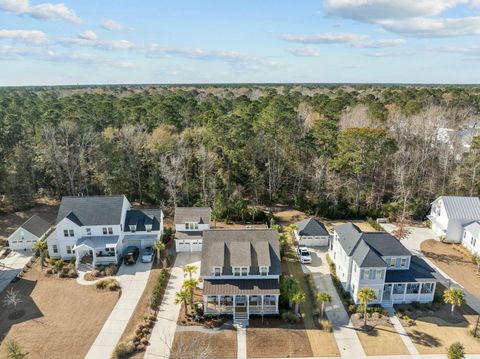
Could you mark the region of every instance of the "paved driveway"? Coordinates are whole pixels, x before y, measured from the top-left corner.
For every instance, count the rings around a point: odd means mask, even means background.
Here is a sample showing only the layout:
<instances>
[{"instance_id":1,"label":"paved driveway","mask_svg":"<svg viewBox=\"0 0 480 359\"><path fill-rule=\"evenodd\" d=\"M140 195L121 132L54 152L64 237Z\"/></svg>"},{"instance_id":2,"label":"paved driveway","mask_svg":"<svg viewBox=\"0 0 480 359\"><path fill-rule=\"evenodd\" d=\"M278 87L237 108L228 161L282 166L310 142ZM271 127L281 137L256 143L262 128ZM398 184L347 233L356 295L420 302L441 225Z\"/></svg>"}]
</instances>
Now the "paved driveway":
<instances>
[{"instance_id":1,"label":"paved driveway","mask_svg":"<svg viewBox=\"0 0 480 359\"><path fill-rule=\"evenodd\" d=\"M144 263L138 262L134 265L130 266L121 265L116 278L119 282L122 288L121 296L91 347L85 358L92 359L110 358L112 353L120 338L146 286L150 273L152 263Z\"/></svg>"},{"instance_id":2,"label":"paved driveway","mask_svg":"<svg viewBox=\"0 0 480 359\"><path fill-rule=\"evenodd\" d=\"M17 252L12 251L6 258L0 260L0 293L4 290L13 279L20 273L24 266L28 263L32 256L31 252L27 252L23 253Z\"/></svg>"},{"instance_id":3,"label":"paved driveway","mask_svg":"<svg viewBox=\"0 0 480 359\"><path fill-rule=\"evenodd\" d=\"M185 279L183 267L188 264L193 264L199 268L195 277L198 277L200 270L200 252L179 252L175 260L167 287L160 308L156 323L150 339L150 344L147 348L144 359L148 359L169 358L177 325L177 321L181 304L175 304L175 294L180 290Z\"/></svg>"}]
</instances>

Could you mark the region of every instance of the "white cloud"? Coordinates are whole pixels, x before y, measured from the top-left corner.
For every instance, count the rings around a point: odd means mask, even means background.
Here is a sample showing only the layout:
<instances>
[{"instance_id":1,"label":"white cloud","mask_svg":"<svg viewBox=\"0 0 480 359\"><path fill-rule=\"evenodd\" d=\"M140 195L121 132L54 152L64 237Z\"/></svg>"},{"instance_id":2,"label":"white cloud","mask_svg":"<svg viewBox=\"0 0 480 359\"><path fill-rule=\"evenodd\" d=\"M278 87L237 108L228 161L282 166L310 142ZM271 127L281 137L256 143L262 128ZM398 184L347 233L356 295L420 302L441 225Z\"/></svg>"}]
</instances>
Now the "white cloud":
<instances>
[{"instance_id":1,"label":"white cloud","mask_svg":"<svg viewBox=\"0 0 480 359\"><path fill-rule=\"evenodd\" d=\"M438 18L434 19L424 18L416 18L403 21L385 23L384 28L390 31L408 35L426 37L447 37L473 35L480 34L480 16L470 16L472 17L456 18Z\"/></svg>"},{"instance_id":2,"label":"white cloud","mask_svg":"<svg viewBox=\"0 0 480 359\"><path fill-rule=\"evenodd\" d=\"M101 23L101 27L107 30L112 31L123 31L127 30L129 31L133 31L134 29L123 24L117 21L110 19L104 19Z\"/></svg>"},{"instance_id":3,"label":"white cloud","mask_svg":"<svg viewBox=\"0 0 480 359\"><path fill-rule=\"evenodd\" d=\"M44 32L35 30L0 30L0 39L7 39L16 40L32 44L38 44L36 45L47 43L48 41L47 35Z\"/></svg>"},{"instance_id":4,"label":"white cloud","mask_svg":"<svg viewBox=\"0 0 480 359\"><path fill-rule=\"evenodd\" d=\"M470 46L448 46L440 47L432 49L433 50L450 53L467 55L469 56L480 57L480 45L474 45Z\"/></svg>"},{"instance_id":5,"label":"white cloud","mask_svg":"<svg viewBox=\"0 0 480 359\"><path fill-rule=\"evenodd\" d=\"M28 0L0 0L0 10L15 13L19 15L28 15L33 18L54 21L63 20L74 24L78 24L82 22L81 18L76 15L74 11L62 3L42 3L31 7Z\"/></svg>"},{"instance_id":6,"label":"white cloud","mask_svg":"<svg viewBox=\"0 0 480 359\"><path fill-rule=\"evenodd\" d=\"M295 49L288 49L288 53L289 52L293 55L299 57L316 57L320 56L320 53L314 49L310 48L297 48Z\"/></svg>"},{"instance_id":7,"label":"white cloud","mask_svg":"<svg viewBox=\"0 0 480 359\"><path fill-rule=\"evenodd\" d=\"M300 35L288 34L282 35L282 39L289 42L292 42L308 44L321 44L344 43L351 43L351 42L363 40L369 37L367 35L363 35L352 33L348 33L326 32L328 33L313 34L309 35L301 34Z\"/></svg>"},{"instance_id":8,"label":"white cloud","mask_svg":"<svg viewBox=\"0 0 480 359\"><path fill-rule=\"evenodd\" d=\"M466 4L471 0L326 0L324 3L324 9L329 14L365 22L380 22L386 20L396 20L412 18L416 17L433 16L437 15L460 4Z\"/></svg>"},{"instance_id":9,"label":"white cloud","mask_svg":"<svg viewBox=\"0 0 480 359\"><path fill-rule=\"evenodd\" d=\"M65 38L59 39L59 43L65 46L74 46L91 47L104 50L128 50L136 48L135 44L127 40L102 40L98 38L95 32L91 30L86 31L81 33L75 38Z\"/></svg>"},{"instance_id":10,"label":"white cloud","mask_svg":"<svg viewBox=\"0 0 480 359\"><path fill-rule=\"evenodd\" d=\"M395 47L402 46L406 44L406 40L402 39L382 39L380 40L369 40L352 43L353 47L368 48L382 48Z\"/></svg>"},{"instance_id":11,"label":"white cloud","mask_svg":"<svg viewBox=\"0 0 480 359\"><path fill-rule=\"evenodd\" d=\"M93 41L97 39L97 36L95 32L91 30L88 30L78 35L79 40L80 39Z\"/></svg>"}]
</instances>

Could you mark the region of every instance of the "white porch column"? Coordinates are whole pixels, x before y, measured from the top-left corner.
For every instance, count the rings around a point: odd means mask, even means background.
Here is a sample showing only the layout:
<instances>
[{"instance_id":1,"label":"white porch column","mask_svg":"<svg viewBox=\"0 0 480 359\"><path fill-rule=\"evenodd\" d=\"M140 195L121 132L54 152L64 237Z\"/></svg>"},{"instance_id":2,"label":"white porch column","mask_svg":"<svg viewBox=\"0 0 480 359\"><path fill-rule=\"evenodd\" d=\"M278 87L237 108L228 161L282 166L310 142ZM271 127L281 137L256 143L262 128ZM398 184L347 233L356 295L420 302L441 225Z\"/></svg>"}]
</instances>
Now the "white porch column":
<instances>
[{"instance_id":1,"label":"white porch column","mask_svg":"<svg viewBox=\"0 0 480 359\"><path fill-rule=\"evenodd\" d=\"M246 295L246 303L247 315L249 315L249 300L250 296L248 295Z\"/></svg>"},{"instance_id":2,"label":"white porch column","mask_svg":"<svg viewBox=\"0 0 480 359\"><path fill-rule=\"evenodd\" d=\"M217 295L216 311L219 312L217 311L221 310L221 306L220 297L221 299L220 295Z\"/></svg>"},{"instance_id":3,"label":"white porch column","mask_svg":"<svg viewBox=\"0 0 480 359\"><path fill-rule=\"evenodd\" d=\"M418 295L417 296L417 301L420 301L422 286L424 285L421 283L419 283Z\"/></svg>"},{"instance_id":4,"label":"white porch column","mask_svg":"<svg viewBox=\"0 0 480 359\"><path fill-rule=\"evenodd\" d=\"M408 288L408 283L404 283L405 288L404 289L404 293L403 300L404 302L406 298L407 286Z\"/></svg>"},{"instance_id":5,"label":"white porch column","mask_svg":"<svg viewBox=\"0 0 480 359\"><path fill-rule=\"evenodd\" d=\"M264 296L262 293L261 298L261 311L263 314L264 310Z\"/></svg>"},{"instance_id":6,"label":"white porch column","mask_svg":"<svg viewBox=\"0 0 480 359\"><path fill-rule=\"evenodd\" d=\"M278 315L279 311L279 295L277 295L276 298L276 312Z\"/></svg>"},{"instance_id":7,"label":"white porch column","mask_svg":"<svg viewBox=\"0 0 480 359\"><path fill-rule=\"evenodd\" d=\"M94 268L96 265L96 250L94 247L92 250L92 264Z\"/></svg>"}]
</instances>

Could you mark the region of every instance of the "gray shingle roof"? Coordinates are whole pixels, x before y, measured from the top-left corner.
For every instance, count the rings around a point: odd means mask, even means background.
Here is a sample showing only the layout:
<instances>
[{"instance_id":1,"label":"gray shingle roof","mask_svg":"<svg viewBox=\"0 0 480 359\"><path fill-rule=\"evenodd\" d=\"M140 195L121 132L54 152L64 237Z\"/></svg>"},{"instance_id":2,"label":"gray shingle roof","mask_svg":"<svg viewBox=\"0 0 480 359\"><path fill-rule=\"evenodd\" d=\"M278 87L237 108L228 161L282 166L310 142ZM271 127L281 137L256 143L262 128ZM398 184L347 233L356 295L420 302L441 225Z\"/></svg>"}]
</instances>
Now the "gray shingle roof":
<instances>
[{"instance_id":1,"label":"gray shingle roof","mask_svg":"<svg viewBox=\"0 0 480 359\"><path fill-rule=\"evenodd\" d=\"M339 241L342 247L349 256L351 255L357 244L360 240L362 233L360 229L352 223L350 222L335 227L335 231L339 237Z\"/></svg>"},{"instance_id":2,"label":"gray shingle roof","mask_svg":"<svg viewBox=\"0 0 480 359\"><path fill-rule=\"evenodd\" d=\"M278 231L269 229L222 229L203 231L203 238L201 262L201 275L211 275L213 266L222 266L224 275L232 275L232 266L251 266L250 271L251 274L259 274L259 265L266 263L270 263L270 268L269 273L275 275L281 275L280 251L279 246Z\"/></svg>"},{"instance_id":3,"label":"gray shingle roof","mask_svg":"<svg viewBox=\"0 0 480 359\"><path fill-rule=\"evenodd\" d=\"M116 196L97 196L75 197L63 197L60 206L56 221L56 225L67 216L79 225L86 226L93 225L120 225L121 223L122 208L125 196L121 195Z\"/></svg>"},{"instance_id":4,"label":"gray shingle roof","mask_svg":"<svg viewBox=\"0 0 480 359\"><path fill-rule=\"evenodd\" d=\"M362 234L362 238L378 255L383 256L407 256L411 255L410 251L396 238L390 234L386 232L366 232Z\"/></svg>"},{"instance_id":5,"label":"gray shingle roof","mask_svg":"<svg viewBox=\"0 0 480 359\"><path fill-rule=\"evenodd\" d=\"M119 238L119 236L114 235L116 236L88 236L79 238L76 242L76 246L85 245L91 248L97 249L101 249L105 248L107 244L111 244L112 245L117 243Z\"/></svg>"},{"instance_id":6,"label":"gray shingle roof","mask_svg":"<svg viewBox=\"0 0 480 359\"><path fill-rule=\"evenodd\" d=\"M197 222L201 224L211 224L211 207L176 207L174 217L174 224L183 224L187 222Z\"/></svg>"},{"instance_id":7,"label":"gray shingle roof","mask_svg":"<svg viewBox=\"0 0 480 359\"><path fill-rule=\"evenodd\" d=\"M465 226L465 230L470 232L475 238L480 238L480 221L475 221Z\"/></svg>"},{"instance_id":8,"label":"gray shingle roof","mask_svg":"<svg viewBox=\"0 0 480 359\"><path fill-rule=\"evenodd\" d=\"M297 226L299 235L302 236L327 236L330 234L329 233L325 227L321 222L314 218L309 218L296 223L295 223Z\"/></svg>"},{"instance_id":9,"label":"gray shingle roof","mask_svg":"<svg viewBox=\"0 0 480 359\"><path fill-rule=\"evenodd\" d=\"M145 225L152 225L152 230L156 231L160 230L161 216L161 209L144 209L142 210L128 210L125 217L124 232L130 232L129 225L136 225L136 231L146 231Z\"/></svg>"},{"instance_id":10,"label":"gray shingle roof","mask_svg":"<svg viewBox=\"0 0 480 359\"><path fill-rule=\"evenodd\" d=\"M387 270L385 279L385 283L406 282L432 282L441 279L435 269L431 267L422 259L417 256L411 256L410 268L407 270Z\"/></svg>"},{"instance_id":11,"label":"gray shingle roof","mask_svg":"<svg viewBox=\"0 0 480 359\"><path fill-rule=\"evenodd\" d=\"M360 267L367 268L365 267L378 268L383 268L387 267L386 263L370 248L368 244L363 241L360 241L357 246L353 253L353 259L358 265Z\"/></svg>"},{"instance_id":12,"label":"gray shingle roof","mask_svg":"<svg viewBox=\"0 0 480 359\"><path fill-rule=\"evenodd\" d=\"M34 235L39 238L43 236L48 230L51 226L51 224L44 220L40 217L36 215L35 215L31 217L26 221L20 227Z\"/></svg>"},{"instance_id":13,"label":"gray shingle roof","mask_svg":"<svg viewBox=\"0 0 480 359\"><path fill-rule=\"evenodd\" d=\"M195 240L202 239L202 231L178 231L176 232L175 233L175 238L181 240Z\"/></svg>"},{"instance_id":14,"label":"gray shingle roof","mask_svg":"<svg viewBox=\"0 0 480 359\"><path fill-rule=\"evenodd\" d=\"M267 294L274 295L280 293L278 280L274 279L244 279L236 280L238 279L224 280L211 279L203 281L203 295L256 295Z\"/></svg>"},{"instance_id":15,"label":"gray shingle roof","mask_svg":"<svg viewBox=\"0 0 480 359\"><path fill-rule=\"evenodd\" d=\"M449 218L452 219L480 219L480 197L472 197L450 196L443 196L439 198L441 198L443 202Z\"/></svg>"}]
</instances>

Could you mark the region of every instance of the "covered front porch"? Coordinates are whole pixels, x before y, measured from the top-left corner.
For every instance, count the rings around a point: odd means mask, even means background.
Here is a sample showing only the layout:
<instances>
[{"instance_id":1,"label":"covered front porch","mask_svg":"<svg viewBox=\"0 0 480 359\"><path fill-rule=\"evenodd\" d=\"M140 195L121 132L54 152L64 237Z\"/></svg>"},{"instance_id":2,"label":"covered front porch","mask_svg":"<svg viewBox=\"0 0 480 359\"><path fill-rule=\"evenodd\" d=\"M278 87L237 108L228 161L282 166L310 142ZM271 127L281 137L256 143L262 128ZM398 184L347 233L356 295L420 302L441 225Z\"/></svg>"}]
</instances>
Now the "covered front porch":
<instances>
[{"instance_id":1,"label":"covered front porch","mask_svg":"<svg viewBox=\"0 0 480 359\"><path fill-rule=\"evenodd\" d=\"M278 307L279 301L278 279L250 279L236 280L205 280L203 290L204 310L204 314L211 315L229 314L234 316L234 319L246 319L251 315L274 315L279 313Z\"/></svg>"},{"instance_id":2,"label":"covered front porch","mask_svg":"<svg viewBox=\"0 0 480 359\"><path fill-rule=\"evenodd\" d=\"M83 237L78 240L74 248L76 257L76 265L78 269L79 263L90 264L94 267L100 265L117 264L120 256L120 254L117 249L119 236L104 236L100 237Z\"/></svg>"},{"instance_id":3,"label":"covered front porch","mask_svg":"<svg viewBox=\"0 0 480 359\"><path fill-rule=\"evenodd\" d=\"M407 303L415 302L428 303L433 301L435 292L436 282L413 282L407 283L385 283L383 288L382 303L388 304Z\"/></svg>"}]
</instances>

